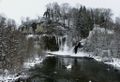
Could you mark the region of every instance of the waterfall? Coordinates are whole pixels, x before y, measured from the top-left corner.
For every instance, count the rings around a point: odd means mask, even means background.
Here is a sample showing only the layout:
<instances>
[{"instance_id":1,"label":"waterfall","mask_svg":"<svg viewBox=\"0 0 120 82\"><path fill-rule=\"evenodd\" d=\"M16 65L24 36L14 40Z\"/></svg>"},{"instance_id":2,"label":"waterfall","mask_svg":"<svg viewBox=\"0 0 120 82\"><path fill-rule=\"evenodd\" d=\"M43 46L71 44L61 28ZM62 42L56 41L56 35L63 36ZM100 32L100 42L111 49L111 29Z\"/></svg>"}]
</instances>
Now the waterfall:
<instances>
[{"instance_id":1,"label":"waterfall","mask_svg":"<svg viewBox=\"0 0 120 82\"><path fill-rule=\"evenodd\" d=\"M63 36L55 36L56 40L57 45L58 43L59 51L68 51L69 49L67 41L67 35Z\"/></svg>"},{"instance_id":2,"label":"waterfall","mask_svg":"<svg viewBox=\"0 0 120 82\"><path fill-rule=\"evenodd\" d=\"M57 51L51 52L52 54L65 55L69 55L74 54L73 51L74 46L73 48L72 46L72 42L68 36L69 35L64 35L66 36L58 36L54 37L56 38L56 43L58 44L59 48L59 50Z\"/></svg>"}]
</instances>

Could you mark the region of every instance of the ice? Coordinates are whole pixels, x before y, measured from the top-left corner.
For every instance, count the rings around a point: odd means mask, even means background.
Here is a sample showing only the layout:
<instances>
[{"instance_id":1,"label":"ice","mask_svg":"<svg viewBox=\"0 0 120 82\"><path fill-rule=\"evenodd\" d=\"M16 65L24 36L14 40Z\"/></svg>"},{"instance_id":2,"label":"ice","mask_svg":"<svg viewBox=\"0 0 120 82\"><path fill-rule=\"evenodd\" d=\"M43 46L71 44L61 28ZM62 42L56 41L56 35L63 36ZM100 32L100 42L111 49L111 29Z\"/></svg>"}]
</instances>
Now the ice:
<instances>
[{"instance_id":1,"label":"ice","mask_svg":"<svg viewBox=\"0 0 120 82\"><path fill-rule=\"evenodd\" d=\"M107 30L107 33L110 34L114 34L114 31L112 30Z\"/></svg>"}]
</instances>

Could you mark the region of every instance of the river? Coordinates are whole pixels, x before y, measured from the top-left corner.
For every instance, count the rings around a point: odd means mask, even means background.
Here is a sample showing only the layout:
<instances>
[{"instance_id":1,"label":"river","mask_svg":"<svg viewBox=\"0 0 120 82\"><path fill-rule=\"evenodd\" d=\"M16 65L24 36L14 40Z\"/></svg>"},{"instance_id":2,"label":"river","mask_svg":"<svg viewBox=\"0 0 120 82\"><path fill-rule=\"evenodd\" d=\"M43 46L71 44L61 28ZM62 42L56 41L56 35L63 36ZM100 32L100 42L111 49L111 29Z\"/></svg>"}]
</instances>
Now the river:
<instances>
[{"instance_id":1,"label":"river","mask_svg":"<svg viewBox=\"0 0 120 82\"><path fill-rule=\"evenodd\" d=\"M48 56L50 57L46 57L40 65L37 65L33 68L29 70L30 72L31 77L32 81L33 82L120 82L120 77L119 79L120 73L120 71L116 69L109 65L105 64L102 62L98 62L92 58L86 57L78 57L80 58L73 57L69 57L53 56Z\"/></svg>"}]
</instances>

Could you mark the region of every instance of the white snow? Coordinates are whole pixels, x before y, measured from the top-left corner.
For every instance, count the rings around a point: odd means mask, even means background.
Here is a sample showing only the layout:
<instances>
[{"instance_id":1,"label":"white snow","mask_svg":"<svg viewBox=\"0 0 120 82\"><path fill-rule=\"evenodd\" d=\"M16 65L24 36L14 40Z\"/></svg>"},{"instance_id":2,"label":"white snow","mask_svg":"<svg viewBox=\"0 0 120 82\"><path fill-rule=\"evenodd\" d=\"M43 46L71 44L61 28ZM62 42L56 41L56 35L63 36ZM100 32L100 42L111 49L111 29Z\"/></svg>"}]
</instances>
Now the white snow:
<instances>
[{"instance_id":1,"label":"white snow","mask_svg":"<svg viewBox=\"0 0 120 82\"><path fill-rule=\"evenodd\" d=\"M5 75L0 75L0 82L3 82L1 81L6 82L11 82L15 80L14 75L10 75L4 76Z\"/></svg>"},{"instance_id":2,"label":"white snow","mask_svg":"<svg viewBox=\"0 0 120 82\"><path fill-rule=\"evenodd\" d=\"M71 64L65 67L68 69L68 70L72 68L72 65Z\"/></svg>"},{"instance_id":3,"label":"white snow","mask_svg":"<svg viewBox=\"0 0 120 82\"><path fill-rule=\"evenodd\" d=\"M37 57L32 61L33 60L25 62L23 66L25 68L29 68L33 67L37 64L40 64L43 60L43 58L39 57Z\"/></svg>"},{"instance_id":4,"label":"white snow","mask_svg":"<svg viewBox=\"0 0 120 82\"><path fill-rule=\"evenodd\" d=\"M119 69L120 69L120 59L116 58L112 58L113 62L105 62L105 63L113 66Z\"/></svg>"},{"instance_id":5,"label":"white snow","mask_svg":"<svg viewBox=\"0 0 120 82\"><path fill-rule=\"evenodd\" d=\"M21 77L22 78L27 78L29 76L27 75L21 75L17 77L14 75L9 74L7 75L0 75L0 82L13 82L19 78Z\"/></svg>"},{"instance_id":6,"label":"white snow","mask_svg":"<svg viewBox=\"0 0 120 82\"><path fill-rule=\"evenodd\" d=\"M26 36L28 38L26 39L33 37L35 35L32 34L30 34Z\"/></svg>"},{"instance_id":7,"label":"white snow","mask_svg":"<svg viewBox=\"0 0 120 82\"><path fill-rule=\"evenodd\" d=\"M93 82L91 80L88 82Z\"/></svg>"},{"instance_id":8,"label":"white snow","mask_svg":"<svg viewBox=\"0 0 120 82\"><path fill-rule=\"evenodd\" d=\"M70 50L68 51L55 51L53 52L47 51L48 54L53 54L51 55L46 55L49 56L57 55L60 56L65 56L78 57L87 57L85 56L90 57L90 54L88 53L83 52L79 52L76 54L72 51Z\"/></svg>"},{"instance_id":9,"label":"white snow","mask_svg":"<svg viewBox=\"0 0 120 82\"><path fill-rule=\"evenodd\" d=\"M54 57L54 55L46 55L46 57Z\"/></svg>"},{"instance_id":10,"label":"white snow","mask_svg":"<svg viewBox=\"0 0 120 82\"><path fill-rule=\"evenodd\" d=\"M26 78L29 76L25 75L21 75L17 77L15 75L7 74L8 75L4 74L6 75L0 75L0 82L13 82L17 79L21 77L25 77L23 78L27 77Z\"/></svg>"},{"instance_id":11,"label":"white snow","mask_svg":"<svg viewBox=\"0 0 120 82\"><path fill-rule=\"evenodd\" d=\"M96 24L92 31L89 32L89 36L86 38L89 39L94 35L96 31L100 33L102 33L106 32L108 34L114 34L114 30L110 30L108 29L102 28L98 25L97 27Z\"/></svg>"}]
</instances>

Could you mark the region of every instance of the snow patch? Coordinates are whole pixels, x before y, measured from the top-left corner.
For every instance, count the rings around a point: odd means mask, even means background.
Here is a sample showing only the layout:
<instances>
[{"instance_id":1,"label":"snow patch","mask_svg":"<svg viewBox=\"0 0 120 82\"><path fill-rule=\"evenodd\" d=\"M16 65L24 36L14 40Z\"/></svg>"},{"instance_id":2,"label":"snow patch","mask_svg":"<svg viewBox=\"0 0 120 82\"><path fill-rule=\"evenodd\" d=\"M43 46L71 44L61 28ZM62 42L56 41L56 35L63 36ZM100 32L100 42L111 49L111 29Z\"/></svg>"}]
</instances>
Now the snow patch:
<instances>
[{"instance_id":1,"label":"snow patch","mask_svg":"<svg viewBox=\"0 0 120 82\"><path fill-rule=\"evenodd\" d=\"M25 37L28 39L34 37L34 35L32 34L30 34Z\"/></svg>"},{"instance_id":2,"label":"snow patch","mask_svg":"<svg viewBox=\"0 0 120 82\"><path fill-rule=\"evenodd\" d=\"M105 62L105 63L113 66L119 69L120 69L120 59L116 58L112 58L113 62Z\"/></svg>"},{"instance_id":3,"label":"snow patch","mask_svg":"<svg viewBox=\"0 0 120 82\"><path fill-rule=\"evenodd\" d=\"M47 53L52 55L46 55L49 56L57 55L60 56L65 56L78 57L87 57L85 56L90 57L90 54L88 53L82 52L78 52L76 55L73 51L69 50L71 51L56 51L52 52L48 51Z\"/></svg>"},{"instance_id":4,"label":"snow patch","mask_svg":"<svg viewBox=\"0 0 120 82\"><path fill-rule=\"evenodd\" d=\"M95 26L92 31L89 32L89 36L86 38L89 39L94 35L96 31L100 33L102 33L106 32L108 34L114 34L114 30L110 30L108 29L102 28L99 26Z\"/></svg>"},{"instance_id":5,"label":"snow patch","mask_svg":"<svg viewBox=\"0 0 120 82\"><path fill-rule=\"evenodd\" d=\"M68 70L72 68L72 65L71 64L65 67L68 69Z\"/></svg>"},{"instance_id":6,"label":"snow patch","mask_svg":"<svg viewBox=\"0 0 120 82\"><path fill-rule=\"evenodd\" d=\"M7 74L9 75L0 75L0 82L13 82L19 78L28 78L28 75L21 75L16 77L15 73L14 75Z\"/></svg>"},{"instance_id":7,"label":"snow patch","mask_svg":"<svg viewBox=\"0 0 120 82\"><path fill-rule=\"evenodd\" d=\"M112 30L107 30L107 33L110 34L114 34L114 31Z\"/></svg>"},{"instance_id":8,"label":"snow patch","mask_svg":"<svg viewBox=\"0 0 120 82\"><path fill-rule=\"evenodd\" d=\"M37 64L40 64L43 60L43 58L39 57L41 58L36 57L35 60L31 61L28 61L24 63L23 67L25 68L29 68L33 67Z\"/></svg>"}]
</instances>

